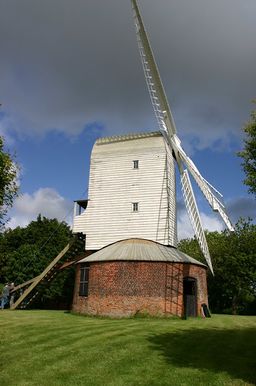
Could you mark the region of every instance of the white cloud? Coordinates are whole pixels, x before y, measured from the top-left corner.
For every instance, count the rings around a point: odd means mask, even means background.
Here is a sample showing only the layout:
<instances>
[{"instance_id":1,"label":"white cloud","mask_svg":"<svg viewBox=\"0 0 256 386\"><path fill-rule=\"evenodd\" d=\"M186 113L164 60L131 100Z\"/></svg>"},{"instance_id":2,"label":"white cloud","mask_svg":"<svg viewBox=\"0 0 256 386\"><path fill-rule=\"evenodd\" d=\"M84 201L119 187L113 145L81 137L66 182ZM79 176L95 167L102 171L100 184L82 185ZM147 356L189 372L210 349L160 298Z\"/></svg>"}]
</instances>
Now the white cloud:
<instances>
[{"instance_id":1,"label":"white cloud","mask_svg":"<svg viewBox=\"0 0 256 386\"><path fill-rule=\"evenodd\" d=\"M215 215L208 215L204 213L200 213L201 218L203 226L204 229L210 231L219 231L223 230L225 226L224 225L223 221L219 220Z\"/></svg>"},{"instance_id":2,"label":"white cloud","mask_svg":"<svg viewBox=\"0 0 256 386\"><path fill-rule=\"evenodd\" d=\"M191 225L190 221L186 212L183 212L179 215L177 224L178 230L178 238L179 240L187 238L191 238L194 236L194 232Z\"/></svg>"},{"instance_id":3,"label":"white cloud","mask_svg":"<svg viewBox=\"0 0 256 386\"><path fill-rule=\"evenodd\" d=\"M39 214L48 218L56 218L60 221L65 221L69 223L71 222L72 208L73 204L68 200L63 197L55 190L51 188L41 188L32 194L26 193L19 197L15 200L13 208L10 214L11 217L9 221L6 226L13 229L18 226L24 227L29 224L29 222L36 219Z\"/></svg>"},{"instance_id":4,"label":"white cloud","mask_svg":"<svg viewBox=\"0 0 256 386\"><path fill-rule=\"evenodd\" d=\"M189 219L188 215L185 210L182 210L178 217L178 238L179 240L187 238L191 238L194 237L194 232ZM221 220L220 220L215 216L206 214L202 212L200 214L203 226L204 229L210 231L220 231L224 229L224 226Z\"/></svg>"}]
</instances>

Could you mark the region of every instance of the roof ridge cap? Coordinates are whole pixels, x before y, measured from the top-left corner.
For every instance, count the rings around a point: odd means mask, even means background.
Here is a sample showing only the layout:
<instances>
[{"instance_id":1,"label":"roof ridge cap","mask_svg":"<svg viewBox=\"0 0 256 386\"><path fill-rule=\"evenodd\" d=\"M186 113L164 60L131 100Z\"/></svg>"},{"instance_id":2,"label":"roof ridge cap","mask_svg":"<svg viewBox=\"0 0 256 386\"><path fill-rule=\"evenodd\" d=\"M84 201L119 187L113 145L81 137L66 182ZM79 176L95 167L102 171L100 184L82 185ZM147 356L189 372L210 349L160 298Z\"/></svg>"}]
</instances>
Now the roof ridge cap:
<instances>
[{"instance_id":1,"label":"roof ridge cap","mask_svg":"<svg viewBox=\"0 0 256 386\"><path fill-rule=\"evenodd\" d=\"M98 145L100 145L115 142L127 141L132 140L144 138L148 138L153 137L162 136L162 133L159 131L153 131L149 132L137 132L120 135L118 135L103 137L98 138L95 143Z\"/></svg>"}]
</instances>

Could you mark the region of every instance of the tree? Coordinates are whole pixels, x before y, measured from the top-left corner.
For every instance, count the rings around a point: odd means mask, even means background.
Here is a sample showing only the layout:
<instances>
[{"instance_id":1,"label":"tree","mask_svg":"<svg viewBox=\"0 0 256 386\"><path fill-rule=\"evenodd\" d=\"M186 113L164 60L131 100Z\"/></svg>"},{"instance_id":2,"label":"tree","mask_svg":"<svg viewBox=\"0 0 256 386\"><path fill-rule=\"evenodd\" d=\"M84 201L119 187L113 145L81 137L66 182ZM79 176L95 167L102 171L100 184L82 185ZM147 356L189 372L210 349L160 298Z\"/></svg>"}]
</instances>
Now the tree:
<instances>
[{"instance_id":1,"label":"tree","mask_svg":"<svg viewBox=\"0 0 256 386\"><path fill-rule=\"evenodd\" d=\"M0 236L0 282L4 283L9 282L13 282L17 285L38 276L65 246L71 238L71 231L68 225L64 222L60 222L56 219L48 219L39 215L36 221L32 221L26 228L18 228L5 230ZM38 307L55 307L61 304L66 306L71 302L72 298L74 279L74 268L69 270L64 270L60 272L48 288L44 289L37 302ZM33 307L37 305L33 302Z\"/></svg>"},{"instance_id":2,"label":"tree","mask_svg":"<svg viewBox=\"0 0 256 386\"><path fill-rule=\"evenodd\" d=\"M10 153L4 149L4 139L0 135L0 227L4 226L4 218L6 214L8 209L12 206L14 199L17 195L18 190L17 177L18 168L13 159Z\"/></svg>"},{"instance_id":3,"label":"tree","mask_svg":"<svg viewBox=\"0 0 256 386\"><path fill-rule=\"evenodd\" d=\"M243 220L241 220L236 224L235 231L231 233L226 230L221 232L210 232L206 235L212 260L215 275L208 274L208 285L209 301L210 307L213 312L224 313L256 313L256 309L252 310L254 304L255 309L256 301L256 225L250 223ZM196 239L190 240L182 240L179 246L182 251L202 262L202 257Z\"/></svg>"},{"instance_id":4,"label":"tree","mask_svg":"<svg viewBox=\"0 0 256 386\"><path fill-rule=\"evenodd\" d=\"M245 185L249 187L248 191L256 196L256 110L253 110L250 115L250 121L245 125L244 130L246 137L244 140L244 150L243 150L237 154L243 159L242 166L244 170L246 177L244 181ZM254 100L253 103L256 103Z\"/></svg>"}]
</instances>

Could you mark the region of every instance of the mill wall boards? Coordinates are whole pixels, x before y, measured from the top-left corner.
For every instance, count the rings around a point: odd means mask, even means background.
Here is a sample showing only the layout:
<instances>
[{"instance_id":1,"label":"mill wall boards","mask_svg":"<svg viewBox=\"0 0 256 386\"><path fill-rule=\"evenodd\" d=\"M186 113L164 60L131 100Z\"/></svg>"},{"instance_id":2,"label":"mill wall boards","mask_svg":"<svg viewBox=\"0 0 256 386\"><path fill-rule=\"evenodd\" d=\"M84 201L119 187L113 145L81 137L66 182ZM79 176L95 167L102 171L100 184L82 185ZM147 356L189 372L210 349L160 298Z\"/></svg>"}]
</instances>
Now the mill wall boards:
<instances>
[{"instance_id":1,"label":"mill wall boards","mask_svg":"<svg viewBox=\"0 0 256 386\"><path fill-rule=\"evenodd\" d=\"M167 245L176 246L177 238L175 188L175 174L173 158L160 132L149 133L103 138L97 140L92 150L90 171L88 201L86 209L80 214L75 213L73 227L73 233L83 233L87 236L85 246L87 250L97 250L116 241L133 237L148 239Z\"/></svg>"}]
</instances>

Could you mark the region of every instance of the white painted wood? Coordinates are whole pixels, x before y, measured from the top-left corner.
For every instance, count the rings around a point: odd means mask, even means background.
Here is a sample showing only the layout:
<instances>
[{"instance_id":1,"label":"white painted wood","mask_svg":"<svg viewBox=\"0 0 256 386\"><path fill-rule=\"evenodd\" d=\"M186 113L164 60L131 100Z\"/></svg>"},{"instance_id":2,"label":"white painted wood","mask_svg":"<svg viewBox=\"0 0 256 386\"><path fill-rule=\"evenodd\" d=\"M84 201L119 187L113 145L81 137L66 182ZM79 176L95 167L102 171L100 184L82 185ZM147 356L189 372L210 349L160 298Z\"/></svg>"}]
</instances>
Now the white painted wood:
<instances>
[{"instance_id":1,"label":"white painted wood","mask_svg":"<svg viewBox=\"0 0 256 386\"><path fill-rule=\"evenodd\" d=\"M116 241L129 238L143 238L159 242L163 244L176 246L177 233L176 226L175 177L174 160L161 134L157 132L140 135L134 135L116 138L101 139L96 142L92 150L89 184L89 201L86 210L80 215L74 217L73 233L81 232L86 235L86 250L97 250ZM139 203L139 212L132 212L132 205L135 201ZM139 169L133 169L134 160L139 160Z\"/></svg>"}]
</instances>

